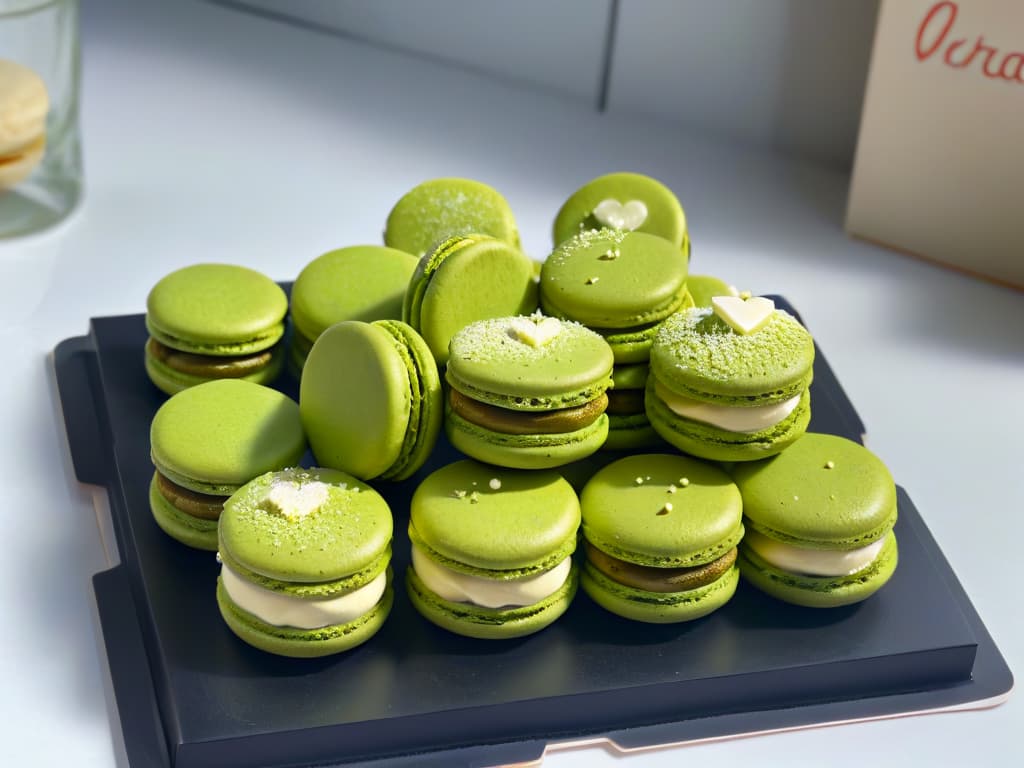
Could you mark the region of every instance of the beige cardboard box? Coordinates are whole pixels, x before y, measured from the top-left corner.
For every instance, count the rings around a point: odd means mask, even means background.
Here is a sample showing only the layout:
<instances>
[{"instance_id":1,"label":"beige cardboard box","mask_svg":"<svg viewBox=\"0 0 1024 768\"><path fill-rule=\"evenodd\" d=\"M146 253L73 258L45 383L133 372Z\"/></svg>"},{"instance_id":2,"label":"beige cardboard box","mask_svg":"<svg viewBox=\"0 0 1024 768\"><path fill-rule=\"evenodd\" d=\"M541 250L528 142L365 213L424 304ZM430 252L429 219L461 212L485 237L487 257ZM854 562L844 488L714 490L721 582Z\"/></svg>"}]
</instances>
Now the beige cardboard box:
<instances>
[{"instance_id":1,"label":"beige cardboard box","mask_svg":"<svg viewBox=\"0 0 1024 768\"><path fill-rule=\"evenodd\" d=\"M852 234L1008 284L1024 288L1024 0L884 0L880 10L851 185L846 226Z\"/></svg>"}]
</instances>

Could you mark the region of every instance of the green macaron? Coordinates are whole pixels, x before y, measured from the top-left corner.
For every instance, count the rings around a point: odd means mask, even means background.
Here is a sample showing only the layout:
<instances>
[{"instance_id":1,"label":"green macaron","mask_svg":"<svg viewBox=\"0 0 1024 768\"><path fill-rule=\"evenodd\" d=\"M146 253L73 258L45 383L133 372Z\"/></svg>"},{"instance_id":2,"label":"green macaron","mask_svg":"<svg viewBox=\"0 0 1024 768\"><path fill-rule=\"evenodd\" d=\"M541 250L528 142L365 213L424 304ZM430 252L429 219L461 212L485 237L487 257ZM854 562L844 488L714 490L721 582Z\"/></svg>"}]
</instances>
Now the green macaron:
<instances>
[{"instance_id":1,"label":"green macaron","mask_svg":"<svg viewBox=\"0 0 1024 768\"><path fill-rule=\"evenodd\" d=\"M229 497L219 523L219 557L222 567L217 586L217 601L226 624L240 639L261 650L284 656L313 657L337 653L363 643L380 629L394 600L389 568L393 527L389 505L373 488L345 473L325 468L293 469L262 474Z\"/></svg>"},{"instance_id":2,"label":"green macaron","mask_svg":"<svg viewBox=\"0 0 1024 768\"><path fill-rule=\"evenodd\" d=\"M898 552L893 529L897 516L897 499L894 481L884 463L862 445L834 435L807 433L779 455L762 461L735 465L732 474L742 494L747 535L740 546L739 567L745 579L762 591L784 601L808 607L830 607L856 603L872 595L888 581L897 566Z\"/></svg>"},{"instance_id":3,"label":"green macaron","mask_svg":"<svg viewBox=\"0 0 1024 768\"><path fill-rule=\"evenodd\" d=\"M813 375L814 346L812 336L788 313L775 309L771 301L758 297L759 326L748 332L739 332L711 308L696 308L678 313L662 323L651 350L651 371L645 395L646 412L652 425L665 440L685 452L704 458L722 461L750 461L776 454L805 432L810 416L809 386ZM741 312L747 300L728 296L729 304L739 302Z\"/></svg>"},{"instance_id":4,"label":"green macaron","mask_svg":"<svg viewBox=\"0 0 1024 768\"><path fill-rule=\"evenodd\" d=\"M421 258L409 283L403 306L402 318L422 335L440 366L447 361L450 340L457 331L474 321L490 318L531 313L537 308L536 264L515 246L493 237L480 234L466 234L451 237L439 242Z\"/></svg>"},{"instance_id":5,"label":"green macaron","mask_svg":"<svg viewBox=\"0 0 1024 768\"><path fill-rule=\"evenodd\" d=\"M331 325L346 320L370 321L385 319L401 320L403 298L418 260L406 251L375 245L360 245L333 250L318 257L304 267L294 282L291 293L291 311L295 334L292 343L292 361L299 372L314 341Z\"/></svg>"},{"instance_id":6,"label":"green macaron","mask_svg":"<svg viewBox=\"0 0 1024 768\"><path fill-rule=\"evenodd\" d=\"M735 287L716 277L708 275L696 275L690 274L687 278L687 288L692 298L694 307L712 307L711 298L717 296L734 296L738 295Z\"/></svg>"},{"instance_id":7,"label":"green macaron","mask_svg":"<svg viewBox=\"0 0 1024 768\"><path fill-rule=\"evenodd\" d=\"M514 217L508 203L503 196L490 186L474 180L459 178L438 178L421 183L404 195L395 205L388 216L384 236L385 244L419 257L427 252L439 241L454 235L473 233L488 235L514 246L519 246L519 238Z\"/></svg>"},{"instance_id":8,"label":"green macaron","mask_svg":"<svg viewBox=\"0 0 1024 768\"><path fill-rule=\"evenodd\" d=\"M196 264L168 274L153 287L148 296L145 323L150 336L145 349L146 372L155 385L169 395L212 379L237 378L256 383L269 383L280 373L283 357L281 345L288 302L284 291L265 275L246 267L224 264Z\"/></svg>"},{"instance_id":9,"label":"green macaron","mask_svg":"<svg viewBox=\"0 0 1024 768\"><path fill-rule=\"evenodd\" d=\"M584 487L581 496L583 535L588 545L580 585L592 599L607 610L629 619L653 623L671 623L697 619L724 605L734 594L739 578L735 550L743 535L741 495L735 484L722 470L698 460L677 455L637 454L615 461L597 472Z\"/></svg>"},{"instance_id":10,"label":"green macaron","mask_svg":"<svg viewBox=\"0 0 1024 768\"><path fill-rule=\"evenodd\" d=\"M150 428L151 457L156 470L150 486L149 499L154 520L170 536L192 547L216 550L217 522L225 499L251 479L266 472L298 464L307 448L297 403L274 389L236 379L225 379L203 383L172 396L156 412Z\"/></svg>"},{"instance_id":11,"label":"green macaron","mask_svg":"<svg viewBox=\"0 0 1024 768\"><path fill-rule=\"evenodd\" d=\"M553 230L553 239L556 246L583 231L608 228L649 233L669 241L678 249L688 253L688 242L686 218L682 206L669 188L651 177L634 173L612 173L594 179L584 185L569 197L556 215Z\"/></svg>"},{"instance_id":12,"label":"green macaron","mask_svg":"<svg viewBox=\"0 0 1024 768\"><path fill-rule=\"evenodd\" d=\"M450 387L445 420L447 434L453 445L469 456L488 463L522 469L551 468L583 458L600 448L607 436L608 427L606 390L611 383L612 353L606 342L597 334L576 323L533 315L482 320L467 326L454 335L445 376Z\"/></svg>"},{"instance_id":13,"label":"green macaron","mask_svg":"<svg viewBox=\"0 0 1024 768\"><path fill-rule=\"evenodd\" d=\"M608 436L602 449L617 451L634 451L667 447L663 439L652 427L646 414L644 402L645 390L649 372L649 365L645 363L634 365L616 365L612 373L613 386L608 392L608 407L606 412L609 420Z\"/></svg>"},{"instance_id":14,"label":"green macaron","mask_svg":"<svg viewBox=\"0 0 1024 768\"><path fill-rule=\"evenodd\" d=\"M431 622L457 634L486 639L518 637L541 630L565 612L575 592L578 580L571 556L576 547L580 513L579 501L571 486L557 473L549 471L528 472L500 468L466 460L443 467L430 475L417 488L411 500L409 534L412 544L412 562L405 581L414 607Z\"/></svg>"},{"instance_id":15,"label":"green macaron","mask_svg":"<svg viewBox=\"0 0 1024 768\"><path fill-rule=\"evenodd\" d=\"M440 377L434 359L422 338L409 326L395 319L371 322L345 321L332 326L322 333L310 351L301 377L299 402L302 421L318 464L341 470L365 480L379 477L397 481L412 475L427 459L439 434L443 411Z\"/></svg>"},{"instance_id":16,"label":"green macaron","mask_svg":"<svg viewBox=\"0 0 1024 768\"><path fill-rule=\"evenodd\" d=\"M668 240L642 232L602 229L585 231L561 243L543 264L540 285L540 306L546 314L579 322L604 334L616 353L616 363L644 362L659 322L688 303L686 284L688 268L687 258Z\"/></svg>"}]
</instances>

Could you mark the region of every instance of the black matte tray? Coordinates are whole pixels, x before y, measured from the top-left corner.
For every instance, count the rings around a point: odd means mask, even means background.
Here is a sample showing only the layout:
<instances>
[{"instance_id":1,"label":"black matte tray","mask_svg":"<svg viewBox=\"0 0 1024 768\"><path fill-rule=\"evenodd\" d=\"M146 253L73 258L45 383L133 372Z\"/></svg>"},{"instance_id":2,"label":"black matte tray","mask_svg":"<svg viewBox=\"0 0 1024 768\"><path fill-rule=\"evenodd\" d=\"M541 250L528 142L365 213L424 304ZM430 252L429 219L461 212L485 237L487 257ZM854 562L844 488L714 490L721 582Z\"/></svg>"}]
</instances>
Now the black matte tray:
<instances>
[{"instance_id":1,"label":"black matte tray","mask_svg":"<svg viewBox=\"0 0 1024 768\"><path fill-rule=\"evenodd\" d=\"M308 765L478 766L539 760L547 743L603 736L627 748L935 709L995 699L1012 688L1012 675L905 491L899 490L899 569L885 589L861 605L823 611L797 608L773 600L742 584L730 604L700 621L674 626L637 625L604 612L581 593L564 617L543 632L521 640L489 642L456 637L422 620L399 588L392 614L378 636L354 651L324 660L291 660L260 653L237 640L220 620L213 594L218 567L212 554L185 548L159 531L148 509L149 421L165 398L147 380L141 359L146 333L142 315L93 318L89 336L65 340L55 350L56 379L77 479L107 487L121 564L94 577L97 605L130 765L187 768ZM819 349L812 388L812 429L862 440L864 427ZM422 475L460 456L442 440L427 468L404 484L376 484L390 502L396 519L395 570L400 575L408 562L408 497ZM567 473L579 484L594 464L584 462ZM294 396L297 384L285 377L280 386Z\"/></svg>"}]
</instances>

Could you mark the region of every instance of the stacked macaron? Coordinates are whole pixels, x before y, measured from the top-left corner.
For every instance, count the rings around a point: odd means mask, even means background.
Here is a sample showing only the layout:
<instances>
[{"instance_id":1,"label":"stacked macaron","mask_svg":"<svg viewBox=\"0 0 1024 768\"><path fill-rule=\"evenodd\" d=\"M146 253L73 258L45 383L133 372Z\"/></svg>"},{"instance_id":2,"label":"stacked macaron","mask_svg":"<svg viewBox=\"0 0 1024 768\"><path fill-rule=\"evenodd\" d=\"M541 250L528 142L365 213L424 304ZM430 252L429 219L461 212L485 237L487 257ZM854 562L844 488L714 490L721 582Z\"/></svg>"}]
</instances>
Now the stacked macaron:
<instances>
[{"instance_id":1,"label":"stacked macaron","mask_svg":"<svg viewBox=\"0 0 1024 768\"><path fill-rule=\"evenodd\" d=\"M272 382L280 372L283 360L282 338L284 334L288 300L283 290L265 275L246 267L224 264L197 264L180 269L165 276L152 288L147 299L146 326L150 336L145 347L145 365L147 373L156 386L169 395L210 380L232 378L263 384Z\"/></svg>"},{"instance_id":2,"label":"stacked macaron","mask_svg":"<svg viewBox=\"0 0 1024 768\"><path fill-rule=\"evenodd\" d=\"M15 186L26 179L43 158L46 144L46 119L49 109L49 97L45 83L34 71L13 61L0 59L0 192Z\"/></svg>"},{"instance_id":3,"label":"stacked macaron","mask_svg":"<svg viewBox=\"0 0 1024 768\"><path fill-rule=\"evenodd\" d=\"M581 459L599 449L606 439L608 426L606 390L611 383L613 353L602 337L579 324L537 314L478 321L467 326L453 336L445 375L449 388L445 420L446 432L453 445L471 457L500 466L525 469L551 468Z\"/></svg>"},{"instance_id":4,"label":"stacked macaron","mask_svg":"<svg viewBox=\"0 0 1024 768\"><path fill-rule=\"evenodd\" d=\"M217 525L226 499L243 485L263 473L296 465L307 449L297 403L277 391L251 382L229 379L208 382L185 390L168 399L156 412L150 428L151 456L155 469L149 493L151 511L158 526L172 537L192 547L210 550L217 549Z\"/></svg>"},{"instance_id":5,"label":"stacked macaron","mask_svg":"<svg viewBox=\"0 0 1024 768\"><path fill-rule=\"evenodd\" d=\"M721 461L751 461L778 453L804 434L810 419L809 387L813 374L814 344L810 335L794 317L776 308L769 298L745 296L712 297L713 308L694 308L674 314L660 327L651 351L651 371L645 395L646 411L652 425L667 442L694 456Z\"/></svg>"},{"instance_id":6,"label":"stacked macaron","mask_svg":"<svg viewBox=\"0 0 1024 768\"><path fill-rule=\"evenodd\" d=\"M541 307L546 314L579 322L601 334L612 348L616 368L615 387L609 394L609 414L612 420L606 447L621 450L661 443L648 421L642 404L651 345L658 328L666 318L691 304L686 288L687 260L676 244L654 235L617 229L586 230L560 244L542 266L540 296Z\"/></svg>"},{"instance_id":7,"label":"stacked macaron","mask_svg":"<svg viewBox=\"0 0 1024 768\"><path fill-rule=\"evenodd\" d=\"M417 262L416 258L403 251L378 245L360 245L333 250L318 257L304 267L294 282L291 293L291 313L294 330L291 341L289 361L294 373L299 375L314 341L330 326L345 320L372 321L389 319L400 320L402 315L402 301Z\"/></svg>"},{"instance_id":8,"label":"stacked macaron","mask_svg":"<svg viewBox=\"0 0 1024 768\"><path fill-rule=\"evenodd\" d=\"M366 641L382 627L393 601L390 567L393 522L387 502L369 486L340 471L315 468L266 473L246 484L227 500L220 522L218 552L222 567L217 586L217 601L226 624L239 638L259 649L288 657L317 657L344 651Z\"/></svg>"},{"instance_id":9,"label":"stacked macaron","mask_svg":"<svg viewBox=\"0 0 1024 768\"><path fill-rule=\"evenodd\" d=\"M577 588L577 573L571 557L576 547L580 515L579 501L571 486L557 473L549 471L529 472L505 469L465 460L441 468L426 478L413 494L410 510L409 535L412 542L412 563L406 574L408 594L415 608L429 621L456 634L488 639L518 637L542 630L566 611Z\"/></svg>"}]
</instances>

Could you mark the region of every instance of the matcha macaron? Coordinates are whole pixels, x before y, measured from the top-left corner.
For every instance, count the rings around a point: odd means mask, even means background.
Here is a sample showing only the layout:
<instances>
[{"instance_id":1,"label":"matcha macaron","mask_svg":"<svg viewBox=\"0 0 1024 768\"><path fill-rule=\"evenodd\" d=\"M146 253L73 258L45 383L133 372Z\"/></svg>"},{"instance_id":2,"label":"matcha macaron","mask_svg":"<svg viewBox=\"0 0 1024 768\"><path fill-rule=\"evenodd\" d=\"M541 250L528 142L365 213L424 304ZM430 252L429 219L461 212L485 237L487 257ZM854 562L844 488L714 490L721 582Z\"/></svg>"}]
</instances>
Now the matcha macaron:
<instances>
[{"instance_id":1,"label":"matcha macaron","mask_svg":"<svg viewBox=\"0 0 1024 768\"><path fill-rule=\"evenodd\" d=\"M602 448L606 450L619 451L634 451L659 447L666 448L665 442L651 425L645 411L644 400L646 385L649 374L649 365L645 363L638 364L615 366L612 373L613 387L607 392L608 400L607 414L609 421L608 436Z\"/></svg>"},{"instance_id":2,"label":"matcha macaron","mask_svg":"<svg viewBox=\"0 0 1024 768\"><path fill-rule=\"evenodd\" d=\"M586 555L580 586L598 604L621 617L649 623L675 623L700 618L725 604L735 592L739 578L736 547L743 535L742 502L738 488L723 471L702 461L677 455L638 454L618 460L598 471L584 487L581 494L582 524Z\"/></svg>"},{"instance_id":3,"label":"matcha macaron","mask_svg":"<svg viewBox=\"0 0 1024 768\"><path fill-rule=\"evenodd\" d=\"M506 199L493 188L481 182L462 178L438 178L421 183L404 195L395 205L387 217L384 239L386 246L406 251L417 257L424 255L438 242L451 236L472 233L487 235L511 245L519 246L519 238L513 213Z\"/></svg>"},{"instance_id":4,"label":"matcha macaron","mask_svg":"<svg viewBox=\"0 0 1024 768\"><path fill-rule=\"evenodd\" d=\"M898 550L893 528L897 517L897 498L893 478L882 461L860 444L834 435L807 433L779 455L768 459L734 466L733 475L743 497L747 533L740 547L739 567L744 578L758 589L783 601L810 607L834 607L859 602L871 596L889 580L897 566Z\"/></svg>"},{"instance_id":5,"label":"matcha macaron","mask_svg":"<svg viewBox=\"0 0 1024 768\"><path fill-rule=\"evenodd\" d=\"M241 640L264 651L290 657L317 657L345 651L370 639L382 626L394 601L389 569L393 523L389 505L373 488L342 472L323 468L292 469L264 474L242 487L227 501L219 526L219 559L222 565L217 585L217 602L226 624Z\"/></svg>"},{"instance_id":6,"label":"matcha macaron","mask_svg":"<svg viewBox=\"0 0 1024 768\"><path fill-rule=\"evenodd\" d=\"M14 61L0 59L0 192L13 187L26 179L41 161L46 148L46 118L49 111L49 96L45 83L36 72Z\"/></svg>"},{"instance_id":7,"label":"matcha macaron","mask_svg":"<svg viewBox=\"0 0 1024 768\"><path fill-rule=\"evenodd\" d=\"M264 275L247 267L225 264L195 264L168 274L153 287L148 296L145 323L150 336L145 349L146 372L157 387L170 395L212 379L237 378L260 384L269 383L279 374L283 359L281 340L284 334L288 301L283 289Z\"/></svg>"},{"instance_id":8,"label":"matcha macaron","mask_svg":"<svg viewBox=\"0 0 1024 768\"><path fill-rule=\"evenodd\" d=\"M605 228L649 233L663 238L688 255L689 243L686 218L682 207L673 192L659 181L641 174L620 172L603 175L585 184L569 197L556 215L553 228L553 239L556 246L583 231Z\"/></svg>"},{"instance_id":9,"label":"matcha macaron","mask_svg":"<svg viewBox=\"0 0 1024 768\"><path fill-rule=\"evenodd\" d=\"M402 303L410 279L417 265L417 259L407 252L376 245L360 245L342 248L325 253L306 265L295 280L291 292L291 312L294 329L289 362L296 372L301 371L310 348L322 332L335 323L347 320L372 321L384 319L401 320Z\"/></svg>"},{"instance_id":10,"label":"matcha macaron","mask_svg":"<svg viewBox=\"0 0 1024 768\"><path fill-rule=\"evenodd\" d=\"M537 265L515 246L491 236L473 233L452 236L439 242L421 258L409 283L403 305L402 318L422 335L440 366L447 361L450 340L457 331L474 321L490 318L531 313L537 308Z\"/></svg>"},{"instance_id":11,"label":"matcha macaron","mask_svg":"<svg viewBox=\"0 0 1024 768\"><path fill-rule=\"evenodd\" d=\"M484 639L510 638L531 634L553 623L568 607L577 588L577 574L571 556L576 547L580 513L579 500L569 483L552 471L527 472L493 467L466 460L443 467L430 475L417 488L411 500L409 534L412 544L412 561L406 577L408 592L414 607L431 622L454 633Z\"/></svg>"},{"instance_id":12,"label":"matcha macaron","mask_svg":"<svg viewBox=\"0 0 1024 768\"><path fill-rule=\"evenodd\" d=\"M409 326L395 319L371 322L345 321L332 326L322 333L309 352L300 382L300 415L318 464L343 471L365 480L379 477L397 481L412 475L427 460L439 434L443 413L440 375L426 342Z\"/></svg>"},{"instance_id":13,"label":"matcha macaron","mask_svg":"<svg viewBox=\"0 0 1024 768\"><path fill-rule=\"evenodd\" d=\"M446 431L452 444L467 455L487 463L521 469L539 469L559 466L585 457L600 448L607 436L608 426L606 390L611 383L613 353L603 338L580 324L537 315L482 320L465 327L452 338L446 376L449 388L445 422Z\"/></svg>"},{"instance_id":14,"label":"matcha macaron","mask_svg":"<svg viewBox=\"0 0 1024 768\"><path fill-rule=\"evenodd\" d=\"M263 473L298 464L307 448L296 402L276 390L246 381L227 379L204 383L180 392L163 403L154 416L150 429L151 457L156 470L151 481L149 496L151 510L156 523L170 536L192 547L210 550L217 549L217 525L225 500L241 486Z\"/></svg>"},{"instance_id":15,"label":"matcha macaron","mask_svg":"<svg viewBox=\"0 0 1024 768\"><path fill-rule=\"evenodd\" d=\"M773 301L762 297L725 296L712 298L713 308L696 308L676 313L661 325L651 351L651 371L645 395L645 408L651 424L665 440L686 453L719 461L746 461L760 459L782 451L805 432L810 418L809 386L813 377L814 341L806 329L786 311L775 309Z\"/></svg>"},{"instance_id":16,"label":"matcha macaron","mask_svg":"<svg viewBox=\"0 0 1024 768\"><path fill-rule=\"evenodd\" d=\"M694 307L712 307L712 298L719 296L739 296L736 288L717 277L709 275L697 275L689 274L687 280L687 288L692 298Z\"/></svg>"}]
</instances>

